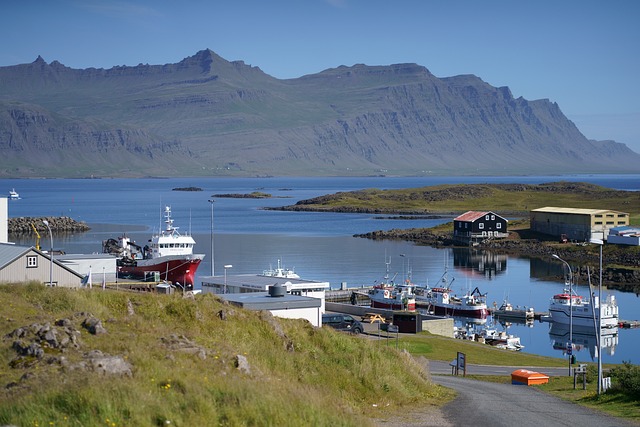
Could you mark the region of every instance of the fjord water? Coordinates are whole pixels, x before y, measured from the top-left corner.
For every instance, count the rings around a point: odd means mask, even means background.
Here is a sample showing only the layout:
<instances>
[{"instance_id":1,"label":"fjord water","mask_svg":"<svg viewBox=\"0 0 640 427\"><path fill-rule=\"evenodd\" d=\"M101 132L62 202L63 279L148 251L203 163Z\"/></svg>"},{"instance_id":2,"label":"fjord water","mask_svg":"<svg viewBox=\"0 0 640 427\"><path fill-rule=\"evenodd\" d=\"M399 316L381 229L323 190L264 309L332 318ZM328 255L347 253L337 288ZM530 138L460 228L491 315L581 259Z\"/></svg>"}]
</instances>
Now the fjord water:
<instances>
[{"instance_id":1,"label":"fjord water","mask_svg":"<svg viewBox=\"0 0 640 427\"><path fill-rule=\"evenodd\" d=\"M427 227L451 221L451 217L412 220L391 219L386 215L288 212L261 209L294 204L299 200L337 192L369 188L390 189L461 183L537 183L561 181L588 182L615 189L640 191L640 175L573 175L565 176L473 177L259 178L88 179L0 180L2 192L15 188L22 200L9 201L9 217L67 216L90 224L91 230L85 233L54 234L53 247L69 253L101 252L102 241L125 233L139 243L146 241L152 232L162 227L162 207L170 204L178 231L192 233L197 242L196 252L207 255L198 271L198 277L212 275L211 244L214 248L214 274L223 275L224 265L232 265L227 274L255 274L272 267L280 260L285 267L293 268L305 279L328 281L335 289L344 282L350 287L371 285L383 278L387 261L397 283L410 274L414 283L435 285L447 267L453 288L458 294L477 287L482 293L487 292L489 305L508 299L514 305L533 307L537 311L546 311L552 295L562 290L562 283L542 279L550 275L561 277L563 264L546 259L530 259L526 257L499 256L492 253L448 248L440 249L398 241L375 241L351 236L369 231ZM536 322L532 327L514 324L507 330L520 338L525 352L565 358L562 344L568 339L568 330L550 330L549 324ZM605 348L603 363L639 362L640 329L619 330L614 354ZM614 294L618 300L621 319L632 320L640 319L640 300L636 294L606 290L602 295ZM595 343L590 335L577 330L573 332L574 344L585 347L576 352L578 362L592 362ZM273 195L270 199L223 198L217 194L248 193L258 191ZM31 246L35 245L35 236L27 235L14 238L16 243ZM586 297L590 294L587 283L578 283L578 292ZM42 235L41 247L50 247L49 236ZM185 187L198 187L204 191L173 191ZM605 345L615 338L603 340ZM208 200L214 198L213 208ZM490 206L477 207L490 210Z\"/></svg>"}]
</instances>

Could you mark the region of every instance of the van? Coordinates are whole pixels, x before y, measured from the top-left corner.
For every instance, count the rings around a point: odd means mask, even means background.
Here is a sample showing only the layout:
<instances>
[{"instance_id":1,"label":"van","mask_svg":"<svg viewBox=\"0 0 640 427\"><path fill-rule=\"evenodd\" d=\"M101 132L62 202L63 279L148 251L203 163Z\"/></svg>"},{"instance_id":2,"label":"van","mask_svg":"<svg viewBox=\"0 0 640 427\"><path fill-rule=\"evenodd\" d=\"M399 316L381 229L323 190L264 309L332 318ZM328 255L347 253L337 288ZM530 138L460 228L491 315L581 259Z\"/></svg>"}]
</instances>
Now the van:
<instances>
[{"instance_id":1,"label":"van","mask_svg":"<svg viewBox=\"0 0 640 427\"><path fill-rule=\"evenodd\" d=\"M350 332L354 334L358 334L362 333L364 329L362 324L357 320L350 315L346 314L340 314L335 313L331 314L323 314L322 318L322 322L323 326L328 326L340 331L345 331Z\"/></svg>"}]
</instances>

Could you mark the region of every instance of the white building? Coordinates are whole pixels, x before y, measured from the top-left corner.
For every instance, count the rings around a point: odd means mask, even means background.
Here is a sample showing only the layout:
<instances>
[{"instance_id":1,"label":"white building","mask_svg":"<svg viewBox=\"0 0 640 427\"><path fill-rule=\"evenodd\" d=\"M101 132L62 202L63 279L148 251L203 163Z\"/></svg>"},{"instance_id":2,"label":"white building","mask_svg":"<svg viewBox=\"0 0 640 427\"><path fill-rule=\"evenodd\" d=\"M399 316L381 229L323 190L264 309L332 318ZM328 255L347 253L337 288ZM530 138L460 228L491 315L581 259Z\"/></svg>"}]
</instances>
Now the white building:
<instances>
[{"instance_id":1,"label":"white building","mask_svg":"<svg viewBox=\"0 0 640 427\"><path fill-rule=\"evenodd\" d=\"M271 286L277 285L285 287L287 294L298 296L317 298L321 301L320 309L323 314L325 310L325 291L331 288L329 282L314 281L288 277L278 277L265 275L245 274L240 275L214 276L207 276L201 277L203 293L230 294L235 294L261 292L267 292Z\"/></svg>"},{"instance_id":2,"label":"white building","mask_svg":"<svg viewBox=\"0 0 640 427\"><path fill-rule=\"evenodd\" d=\"M607 243L616 244L627 245L640 246L640 228L628 226L623 226L610 229L607 239Z\"/></svg>"}]
</instances>

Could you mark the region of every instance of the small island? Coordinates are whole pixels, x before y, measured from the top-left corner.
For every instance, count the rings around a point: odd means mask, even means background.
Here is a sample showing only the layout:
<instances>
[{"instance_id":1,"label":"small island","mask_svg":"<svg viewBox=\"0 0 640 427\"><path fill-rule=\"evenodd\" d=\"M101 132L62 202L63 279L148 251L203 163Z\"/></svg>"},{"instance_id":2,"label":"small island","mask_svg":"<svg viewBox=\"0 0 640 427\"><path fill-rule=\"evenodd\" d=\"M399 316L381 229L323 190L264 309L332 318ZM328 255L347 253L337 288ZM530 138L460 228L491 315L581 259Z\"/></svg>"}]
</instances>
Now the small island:
<instances>
[{"instance_id":1,"label":"small island","mask_svg":"<svg viewBox=\"0 0 640 427\"><path fill-rule=\"evenodd\" d=\"M172 191L203 191L203 189L198 187L176 187L178 188L173 188Z\"/></svg>"},{"instance_id":2,"label":"small island","mask_svg":"<svg viewBox=\"0 0 640 427\"><path fill-rule=\"evenodd\" d=\"M242 198L259 199L264 199L273 197L271 194L255 191L249 194L243 193L216 194L215 194L210 197L225 198Z\"/></svg>"}]
</instances>

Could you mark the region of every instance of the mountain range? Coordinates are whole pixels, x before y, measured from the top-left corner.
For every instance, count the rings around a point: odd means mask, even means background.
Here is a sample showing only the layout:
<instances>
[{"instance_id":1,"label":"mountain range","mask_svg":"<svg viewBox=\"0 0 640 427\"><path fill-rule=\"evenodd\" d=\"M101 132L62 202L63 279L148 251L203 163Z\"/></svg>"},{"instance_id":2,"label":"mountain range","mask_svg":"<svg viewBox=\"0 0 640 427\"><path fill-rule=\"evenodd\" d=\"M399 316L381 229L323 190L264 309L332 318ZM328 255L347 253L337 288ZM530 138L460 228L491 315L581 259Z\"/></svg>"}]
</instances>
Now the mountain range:
<instances>
[{"instance_id":1,"label":"mountain range","mask_svg":"<svg viewBox=\"0 0 640 427\"><path fill-rule=\"evenodd\" d=\"M508 87L493 87L472 74L438 78L418 64L366 65L341 66L293 79L277 79L242 61L227 61L210 50L203 50L177 63L160 65L115 66L109 69L72 69L56 61L49 63L39 56L33 63L0 67L0 177L269 176L336 176L453 174L457 175L603 173L639 173L640 155L617 141L589 141L552 101L514 98Z\"/></svg>"}]
</instances>

